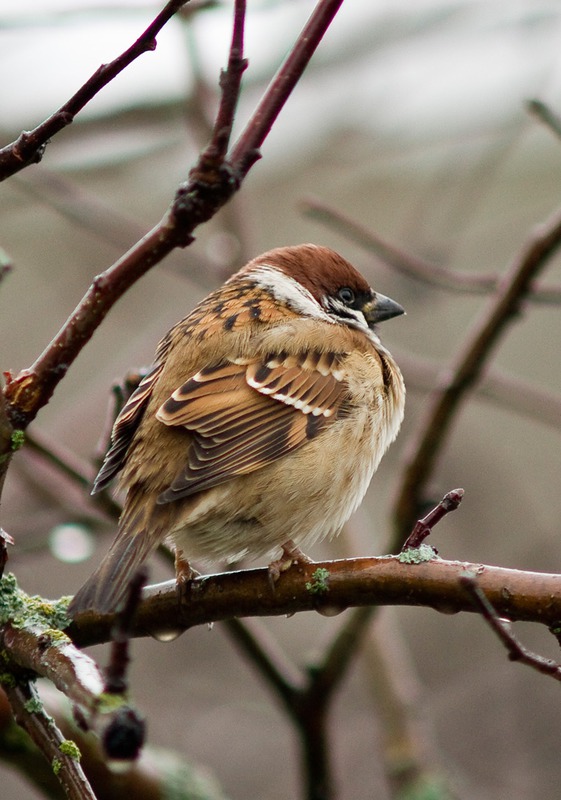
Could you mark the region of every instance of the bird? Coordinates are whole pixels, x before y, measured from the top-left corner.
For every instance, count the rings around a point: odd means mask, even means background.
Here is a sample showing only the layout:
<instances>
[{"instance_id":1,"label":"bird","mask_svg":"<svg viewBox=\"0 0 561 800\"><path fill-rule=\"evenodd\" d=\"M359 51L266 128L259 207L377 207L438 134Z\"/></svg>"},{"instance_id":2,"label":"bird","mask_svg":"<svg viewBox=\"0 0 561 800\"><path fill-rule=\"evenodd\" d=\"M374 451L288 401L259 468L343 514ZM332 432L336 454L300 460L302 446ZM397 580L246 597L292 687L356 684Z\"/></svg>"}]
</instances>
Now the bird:
<instances>
[{"instance_id":1,"label":"bird","mask_svg":"<svg viewBox=\"0 0 561 800\"><path fill-rule=\"evenodd\" d=\"M349 261L326 246L305 244L275 248L253 259L209 295L167 333L158 345L153 364L116 418L107 455L95 480L92 493L106 489L119 472L124 501L116 538L101 563L71 601L68 614L72 617L85 610L114 613L126 599L129 583L153 551L165 541L175 550L177 583L184 586L196 574L191 563L224 563L267 556L273 582L295 562L312 561L303 552L317 541L335 536L362 500L383 455L397 435L404 415L405 387L399 367L378 337L377 324L404 313L402 305L375 291Z\"/></svg>"}]
</instances>

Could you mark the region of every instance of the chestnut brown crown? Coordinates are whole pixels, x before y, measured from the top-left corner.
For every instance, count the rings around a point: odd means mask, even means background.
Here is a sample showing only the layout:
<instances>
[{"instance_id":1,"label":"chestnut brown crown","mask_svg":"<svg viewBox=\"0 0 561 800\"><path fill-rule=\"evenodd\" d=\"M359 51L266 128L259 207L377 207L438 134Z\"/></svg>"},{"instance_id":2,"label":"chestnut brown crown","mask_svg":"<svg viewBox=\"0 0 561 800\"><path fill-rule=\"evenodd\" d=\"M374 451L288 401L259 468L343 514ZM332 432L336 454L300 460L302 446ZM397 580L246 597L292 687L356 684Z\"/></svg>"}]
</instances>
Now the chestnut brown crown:
<instances>
[{"instance_id":1,"label":"chestnut brown crown","mask_svg":"<svg viewBox=\"0 0 561 800\"><path fill-rule=\"evenodd\" d=\"M404 309L396 302L372 289L366 280L347 260L329 248L311 244L279 248L267 252L252 261L230 280L247 277L256 279L258 283L268 289L278 301L285 303L304 315L325 318L354 327L371 329L377 323L404 313Z\"/></svg>"}]
</instances>

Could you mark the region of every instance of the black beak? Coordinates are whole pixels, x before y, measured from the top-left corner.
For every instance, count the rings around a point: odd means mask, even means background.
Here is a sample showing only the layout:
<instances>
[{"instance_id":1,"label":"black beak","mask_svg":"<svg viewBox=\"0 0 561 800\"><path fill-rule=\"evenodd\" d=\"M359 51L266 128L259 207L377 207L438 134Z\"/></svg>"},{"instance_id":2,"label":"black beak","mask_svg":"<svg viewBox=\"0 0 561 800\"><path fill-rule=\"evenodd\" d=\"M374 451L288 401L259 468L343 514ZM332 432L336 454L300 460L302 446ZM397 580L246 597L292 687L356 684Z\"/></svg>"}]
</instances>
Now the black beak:
<instances>
[{"instance_id":1,"label":"black beak","mask_svg":"<svg viewBox=\"0 0 561 800\"><path fill-rule=\"evenodd\" d=\"M402 306L390 298L379 293L374 293L373 299L363 306L362 311L369 326L392 318L404 314L405 312Z\"/></svg>"}]
</instances>

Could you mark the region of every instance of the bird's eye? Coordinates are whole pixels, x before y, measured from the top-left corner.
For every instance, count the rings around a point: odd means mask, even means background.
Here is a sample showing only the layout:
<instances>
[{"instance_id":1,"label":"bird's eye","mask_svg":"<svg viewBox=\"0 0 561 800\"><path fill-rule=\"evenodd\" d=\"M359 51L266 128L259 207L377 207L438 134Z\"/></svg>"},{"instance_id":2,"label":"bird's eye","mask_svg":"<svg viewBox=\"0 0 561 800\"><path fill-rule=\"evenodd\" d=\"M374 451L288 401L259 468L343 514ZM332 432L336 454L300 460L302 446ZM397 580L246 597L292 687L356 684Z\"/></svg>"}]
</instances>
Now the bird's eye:
<instances>
[{"instance_id":1,"label":"bird's eye","mask_svg":"<svg viewBox=\"0 0 561 800\"><path fill-rule=\"evenodd\" d=\"M338 292L338 298L346 305L351 305L355 300L355 293L351 288L347 287L341 287Z\"/></svg>"}]
</instances>

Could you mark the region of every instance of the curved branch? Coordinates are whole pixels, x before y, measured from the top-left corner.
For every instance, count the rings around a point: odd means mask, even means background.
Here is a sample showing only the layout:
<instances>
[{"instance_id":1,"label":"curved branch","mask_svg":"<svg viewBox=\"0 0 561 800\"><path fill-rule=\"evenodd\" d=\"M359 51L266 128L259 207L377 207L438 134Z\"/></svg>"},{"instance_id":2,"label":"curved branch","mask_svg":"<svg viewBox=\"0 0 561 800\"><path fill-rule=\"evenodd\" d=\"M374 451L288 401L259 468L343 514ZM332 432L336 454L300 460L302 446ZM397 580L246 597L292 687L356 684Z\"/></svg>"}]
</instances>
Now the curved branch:
<instances>
[{"instance_id":1,"label":"curved branch","mask_svg":"<svg viewBox=\"0 0 561 800\"><path fill-rule=\"evenodd\" d=\"M164 8L131 47L109 63L101 65L79 90L60 108L32 131L24 131L15 142L0 149L0 181L5 179L34 163L41 161L46 147L50 139L61 130L72 123L75 117L96 95L102 89L135 60L146 52L155 50L157 45L156 36L170 19L186 4L189 0L170 0Z\"/></svg>"},{"instance_id":2,"label":"curved branch","mask_svg":"<svg viewBox=\"0 0 561 800\"><path fill-rule=\"evenodd\" d=\"M238 190L242 180L258 157L256 150L262 143L341 4L343 0L321 0L249 122L240 140L234 147L228 162L220 157L230 131L222 125L231 119L240 85L239 78L245 65L240 49L243 43L242 26L245 0L237 0L229 66L234 71L226 73L221 82L222 99L212 139L191 172L189 181L180 187L170 208L158 225L136 244L110 268L96 278L87 293L53 340L30 368L15 377L7 376L5 395L10 405L9 409L12 423L24 429L47 402L70 366L117 300L142 276L176 247L185 247L193 241L192 233L201 224L209 220ZM168 2L167 10L176 5Z\"/></svg>"},{"instance_id":3,"label":"curved branch","mask_svg":"<svg viewBox=\"0 0 561 800\"><path fill-rule=\"evenodd\" d=\"M178 603L175 580L146 588L134 622L133 636L152 636L162 629L182 631L194 626L236 617L291 615L300 611L378 605L426 606L448 613L475 610L459 580L466 570L477 573L479 586L502 617L551 625L561 620L561 575L531 572L434 558L429 561L415 564L402 562L398 555L300 564L283 573L272 591L267 569L246 570L199 577L192 581L190 595L182 605ZM114 616L82 612L66 631L78 646L83 647L109 640ZM326 590L322 595L309 590L317 568L327 571Z\"/></svg>"}]
</instances>

